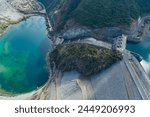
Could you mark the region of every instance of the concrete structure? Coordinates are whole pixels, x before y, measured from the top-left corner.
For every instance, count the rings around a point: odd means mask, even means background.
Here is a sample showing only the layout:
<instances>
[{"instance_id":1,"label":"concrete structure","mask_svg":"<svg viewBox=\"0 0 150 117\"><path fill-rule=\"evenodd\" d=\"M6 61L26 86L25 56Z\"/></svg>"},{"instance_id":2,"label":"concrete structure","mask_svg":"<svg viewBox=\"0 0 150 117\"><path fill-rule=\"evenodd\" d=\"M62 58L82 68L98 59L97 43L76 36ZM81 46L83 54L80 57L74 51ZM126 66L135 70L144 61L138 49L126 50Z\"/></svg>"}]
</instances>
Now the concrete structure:
<instances>
[{"instance_id":1,"label":"concrete structure","mask_svg":"<svg viewBox=\"0 0 150 117\"><path fill-rule=\"evenodd\" d=\"M123 52L126 48L126 46L127 36L125 35L124 35L114 38L114 41L112 45L112 49L115 49L121 51L119 52Z\"/></svg>"},{"instance_id":2,"label":"concrete structure","mask_svg":"<svg viewBox=\"0 0 150 117\"><path fill-rule=\"evenodd\" d=\"M59 76L56 82L55 81L51 82L51 86L50 90L51 94L49 98L50 99L61 99L66 100L71 99L82 99L103 100L149 100L150 98L150 81L139 62L136 59L136 58L127 51L125 51L124 55L123 60L115 64L109 68L102 72L96 75L89 78L83 77L85 78L81 78L80 74L76 72L68 72L64 73L61 78ZM53 90L56 88L55 84L59 83L58 88L57 90Z\"/></svg>"},{"instance_id":3,"label":"concrete structure","mask_svg":"<svg viewBox=\"0 0 150 117\"><path fill-rule=\"evenodd\" d=\"M93 38L87 38L85 39L80 41L81 43L85 43L92 44L98 46L105 47L103 48L111 49L111 47L112 45L108 43L98 40L97 40Z\"/></svg>"}]
</instances>

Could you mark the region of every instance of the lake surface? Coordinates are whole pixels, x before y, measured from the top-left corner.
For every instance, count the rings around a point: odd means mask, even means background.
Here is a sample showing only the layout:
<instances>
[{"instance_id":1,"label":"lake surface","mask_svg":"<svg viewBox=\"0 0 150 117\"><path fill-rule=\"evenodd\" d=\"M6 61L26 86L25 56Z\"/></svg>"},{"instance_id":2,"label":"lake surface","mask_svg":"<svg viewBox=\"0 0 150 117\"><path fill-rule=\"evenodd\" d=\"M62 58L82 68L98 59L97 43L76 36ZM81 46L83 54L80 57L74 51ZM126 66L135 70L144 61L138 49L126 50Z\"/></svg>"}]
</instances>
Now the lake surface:
<instances>
[{"instance_id":1,"label":"lake surface","mask_svg":"<svg viewBox=\"0 0 150 117\"><path fill-rule=\"evenodd\" d=\"M132 43L128 44L127 45L127 49L137 53L141 55L143 57L143 61L141 63L147 73L148 73L148 74L150 78L150 32L149 32L147 37L140 43L136 44L130 44Z\"/></svg>"},{"instance_id":2,"label":"lake surface","mask_svg":"<svg viewBox=\"0 0 150 117\"><path fill-rule=\"evenodd\" d=\"M33 16L28 19L12 26L9 28L3 37L0 38L0 88L10 92L17 93L22 93L30 91L39 87L45 83L48 79L48 69L46 63L46 54L51 46L51 42L48 38L46 34L46 28L45 21L44 17L38 16Z\"/></svg>"}]
</instances>

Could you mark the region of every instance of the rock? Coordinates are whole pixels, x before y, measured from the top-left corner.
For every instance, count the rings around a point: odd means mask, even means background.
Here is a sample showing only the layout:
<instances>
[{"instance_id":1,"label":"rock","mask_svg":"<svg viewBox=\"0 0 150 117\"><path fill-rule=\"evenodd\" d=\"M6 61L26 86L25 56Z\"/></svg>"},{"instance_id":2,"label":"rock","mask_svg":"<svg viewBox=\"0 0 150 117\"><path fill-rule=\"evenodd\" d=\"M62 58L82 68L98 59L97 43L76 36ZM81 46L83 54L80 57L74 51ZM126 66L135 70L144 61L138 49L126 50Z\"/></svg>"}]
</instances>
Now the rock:
<instances>
[{"instance_id":1,"label":"rock","mask_svg":"<svg viewBox=\"0 0 150 117\"><path fill-rule=\"evenodd\" d=\"M66 40L70 40L74 39L87 37L91 36L91 32L93 32L89 29L81 27L73 27L65 31L63 31L59 34L62 38Z\"/></svg>"}]
</instances>

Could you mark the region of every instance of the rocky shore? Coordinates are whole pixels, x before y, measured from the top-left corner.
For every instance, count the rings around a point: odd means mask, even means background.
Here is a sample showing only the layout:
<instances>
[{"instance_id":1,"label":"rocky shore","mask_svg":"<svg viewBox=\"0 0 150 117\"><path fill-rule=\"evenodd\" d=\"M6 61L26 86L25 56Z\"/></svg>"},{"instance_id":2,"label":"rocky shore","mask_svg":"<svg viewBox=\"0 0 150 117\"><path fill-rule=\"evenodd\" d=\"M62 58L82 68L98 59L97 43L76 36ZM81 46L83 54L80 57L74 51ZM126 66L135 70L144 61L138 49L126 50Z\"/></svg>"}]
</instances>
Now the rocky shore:
<instances>
[{"instance_id":1,"label":"rocky shore","mask_svg":"<svg viewBox=\"0 0 150 117\"><path fill-rule=\"evenodd\" d=\"M101 40L110 43L112 43L113 39L124 34L127 36L127 41L130 42L137 43L142 41L145 37L150 28L150 24L149 22L150 18L148 15L146 18L144 17L143 16L141 20L138 24L138 21L132 22L134 23L130 26L132 27L126 27L122 26L118 27L109 27L97 29L92 29L92 28L79 25L75 25L66 29L63 30L58 33L57 35L67 41L68 40L74 40L80 38L80 39L90 37L92 37L98 40Z\"/></svg>"},{"instance_id":2,"label":"rocky shore","mask_svg":"<svg viewBox=\"0 0 150 117\"><path fill-rule=\"evenodd\" d=\"M0 0L0 37L8 30L10 26L17 23L22 21L23 20L24 20L30 16L32 16L31 14L34 12L37 11L43 10L41 6L39 5L37 1L33 0L24 0L20 1L16 0ZM14 94L1 89L0 91L0 95L3 96L10 97L8 96L12 97L16 96L19 94ZM27 14L23 14L21 11L25 11L27 13L29 13ZM30 14L29 16L28 14L29 14Z\"/></svg>"},{"instance_id":3,"label":"rocky shore","mask_svg":"<svg viewBox=\"0 0 150 117\"><path fill-rule=\"evenodd\" d=\"M59 37L63 38L65 40L72 40L80 38L83 38L92 37L98 40L101 40L106 42L111 43L113 39L123 34L127 35L127 38L128 42L132 42L137 43L142 41L146 35L148 30L149 30L149 22L148 24L147 20L150 19L149 14L144 15L142 14L137 16L137 18L133 18L131 21L131 23L127 25L121 24L121 21L120 22L117 26L112 26L98 27L94 27L82 24L72 18L72 15L70 17L68 16L70 12L77 9L78 11L78 3L80 8L80 0L69 0L63 1L58 0L58 2L56 5L54 0L52 0L50 4L55 4L55 7L52 7L50 11L49 9L47 10L50 20L51 20L51 24L53 28L53 33ZM66 14L68 11L68 15ZM87 18L87 22L89 21ZM47 6L47 4L44 5ZM68 10L71 9L71 11ZM71 13L73 14L75 12Z\"/></svg>"},{"instance_id":4,"label":"rocky shore","mask_svg":"<svg viewBox=\"0 0 150 117\"><path fill-rule=\"evenodd\" d=\"M22 0L24 1L20 0L22 1L18 0L20 1L16 0L1 0L0 3L0 36L2 36L6 29L12 24L18 23L19 22L23 20L27 17L29 17L25 15L20 11L25 11L29 13L31 13L37 10L37 9L41 9L41 8L38 3L34 0Z\"/></svg>"}]
</instances>

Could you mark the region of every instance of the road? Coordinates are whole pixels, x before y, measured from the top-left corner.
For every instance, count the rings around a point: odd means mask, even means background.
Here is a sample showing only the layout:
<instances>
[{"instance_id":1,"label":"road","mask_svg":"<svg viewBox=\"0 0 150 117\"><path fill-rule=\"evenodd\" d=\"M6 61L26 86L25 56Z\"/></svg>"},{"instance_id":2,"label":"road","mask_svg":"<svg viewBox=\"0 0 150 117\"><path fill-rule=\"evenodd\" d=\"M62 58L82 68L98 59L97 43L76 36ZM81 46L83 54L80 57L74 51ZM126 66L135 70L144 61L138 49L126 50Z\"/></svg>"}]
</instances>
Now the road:
<instances>
[{"instance_id":1,"label":"road","mask_svg":"<svg viewBox=\"0 0 150 117\"><path fill-rule=\"evenodd\" d=\"M147 30L147 26L144 25L144 21L147 19L150 19L150 15L146 15L148 16L143 16L139 22L137 23L135 27L131 29L131 33L130 36L132 36L133 40L135 38L134 42L135 41L140 42L141 40L142 42L142 40L145 35L146 31L144 30ZM140 33L141 31L142 33L143 34ZM143 26L144 26L144 27L143 28Z\"/></svg>"},{"instance_id":2,"label":"road","mask_svg":"<svg viewBox=\"0 0 150 117\"><path fill-rule=\"evenodd\" d=\"M130 54L125 52L124 55L124 62L127 67L132 79L134 82L142 98L142 99L146 100L150 99L150 95L148 90L150 86L149 87L144 86L148 84L144 82L140 79L145 79L145 75L142 74L142 71L140 71L139 67L137 67L135 63L139 61L135 61L135 59L133 56L129 61L129 56L131 57ZM150 85L150 83L148 83L149 85Z\"/></svg>"},{"instance_id":3,"label":"road","mask_svg":"<svg viewBox=\"0 0 150 117\"><path fill-rule=\"evenodd\" d=\"M81 90L83 98L83 100L95 100L94 91L92 87L92 85L90 79L89 79L85 77L81 76L79 77L81 78L77 79L77 83L79 86Z\"/></svg>"}]
</instances>

